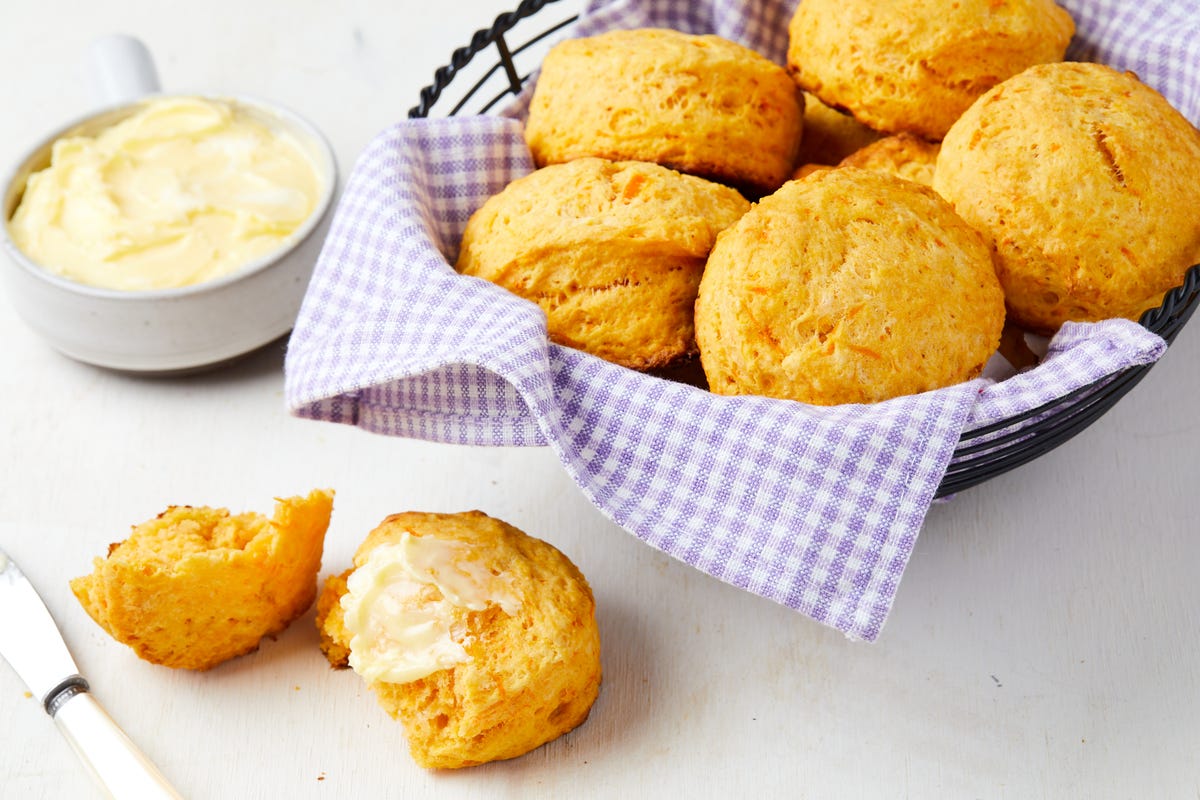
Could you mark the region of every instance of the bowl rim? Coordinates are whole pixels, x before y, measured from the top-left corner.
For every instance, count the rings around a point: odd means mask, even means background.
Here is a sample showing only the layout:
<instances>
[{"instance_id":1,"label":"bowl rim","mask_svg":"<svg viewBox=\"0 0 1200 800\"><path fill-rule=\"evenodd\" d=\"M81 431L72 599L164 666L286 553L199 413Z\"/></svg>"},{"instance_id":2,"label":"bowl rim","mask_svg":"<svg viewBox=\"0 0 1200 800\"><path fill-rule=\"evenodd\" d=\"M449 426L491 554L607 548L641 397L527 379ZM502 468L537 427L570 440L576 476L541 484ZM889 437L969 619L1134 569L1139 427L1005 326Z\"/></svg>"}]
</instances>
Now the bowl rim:
<instances>
[{"instance_id":1,"label":"bowl rim","mask_svg":"<svg viewBox=\"0 0 1200 800\"><path fill-rule=\"evenodd\" d=\"M0 242L18 267L37 279L60 290L83 297L119 302L173 300L213 293L265 270L284 259L299 247L324 220L337 194L338 174L337 161L328 139L313 123L287 106L252 95L241 94L170 91L149 93L133 101L101 106L74 118L28 148L0 174L0 201L7 197L26 166L37 154L62 138L98 119L111 115L115 117L158 100L180 97L192 97L229 103L251 109L282 120L291 128L302 132L314 146L315 166L324 181L318 201L308 216L280 248L250 260L229 274L185 286L159 289L126 290L95 286L57 275L33 260L13 240L9 231L10 213L0 206Z\"/></svg>"}]
</instances>

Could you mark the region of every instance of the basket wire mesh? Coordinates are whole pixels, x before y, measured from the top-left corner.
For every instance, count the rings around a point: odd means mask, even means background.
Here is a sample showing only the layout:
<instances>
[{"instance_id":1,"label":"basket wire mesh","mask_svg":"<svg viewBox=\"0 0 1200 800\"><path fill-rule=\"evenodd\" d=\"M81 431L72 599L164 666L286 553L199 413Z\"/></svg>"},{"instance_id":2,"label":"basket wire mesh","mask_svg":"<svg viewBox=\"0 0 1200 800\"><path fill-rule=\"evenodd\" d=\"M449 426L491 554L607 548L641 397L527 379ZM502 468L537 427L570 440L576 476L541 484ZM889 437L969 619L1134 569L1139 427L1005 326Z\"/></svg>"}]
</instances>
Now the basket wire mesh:
<instances>
[{"instance_id":1,"label":"basket wire mesh","mask_svg":"<svg viewBox=\"0 0 1200 800\"><path fill-rule=\"evenodd\" d=\"M578 18L575 14L557 17L547 26L538 26L532 35L525 34L533 15L559 0L524 0L515 10L498 15L492 27L476 31L467 45L454 50L448 64L435 70L433 82L421 90L418 104L408 111L409 118L425 118L437 113L447 116L486 113L506 98L519 93L555 35ZM1129 368L1018 415L964 432L935 496L944 497L985 482L1053 450L1092 424L1137 384L1153 364ZM1166 294L1161 305L1144 313L1138 323L1171 344L1194 312L1200 292L1200 263L1188 269L1183 283ZM451 85L465 88L455 97L446 94ZM480 56L492 47L495 53Z\"/></svg>"}]
</instances>

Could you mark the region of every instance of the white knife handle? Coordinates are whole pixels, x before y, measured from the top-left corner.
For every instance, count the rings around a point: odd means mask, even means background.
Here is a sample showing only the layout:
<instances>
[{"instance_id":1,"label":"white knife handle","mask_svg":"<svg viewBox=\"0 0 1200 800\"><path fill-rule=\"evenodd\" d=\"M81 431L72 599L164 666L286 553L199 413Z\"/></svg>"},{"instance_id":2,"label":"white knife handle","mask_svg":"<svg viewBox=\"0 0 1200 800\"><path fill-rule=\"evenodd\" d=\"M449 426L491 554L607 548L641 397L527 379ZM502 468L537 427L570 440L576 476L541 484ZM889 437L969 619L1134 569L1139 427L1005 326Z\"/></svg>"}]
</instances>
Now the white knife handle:
<instances>
[{"instance_id":1,"label":"white knife handle","mask_svg":"<svg viewBox=\"0 0 1200 800\"><path fill-rule=\"evenodd\" d=\"M86 689L81 689L57 705L52 714L58 727L104 789L116 800L156 800L160 798L183 800L153 764L124 733L104 709Z\"/></svg>"}]
</instances>

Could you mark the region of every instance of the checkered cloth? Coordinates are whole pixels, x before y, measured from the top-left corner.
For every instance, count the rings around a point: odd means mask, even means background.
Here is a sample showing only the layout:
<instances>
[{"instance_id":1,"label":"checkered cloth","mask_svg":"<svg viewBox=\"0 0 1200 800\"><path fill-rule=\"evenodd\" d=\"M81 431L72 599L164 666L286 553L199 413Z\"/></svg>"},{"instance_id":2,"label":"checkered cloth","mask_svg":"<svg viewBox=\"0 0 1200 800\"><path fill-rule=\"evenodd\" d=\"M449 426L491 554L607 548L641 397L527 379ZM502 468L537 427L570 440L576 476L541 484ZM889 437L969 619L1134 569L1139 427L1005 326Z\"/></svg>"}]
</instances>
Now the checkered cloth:
<instances>
[{"instance_id":1,"label":"checkered cloth","mask_svg":"<svg viewBox=\"0 0 1200 800\"><path fill-rule=\"evenodd\" d=\"M451 267L468 215L513 178L534 169L521 135L520 102L510 116L407 121L382 132L363 153L350 176L289 345L286 364L286 402L292 414L358 426L381 434L479 446L551 446L582 491L608 518L649 544L717 578L788 606L859 639L874 640L882 627L927 510L963 431L1020 413L1132 365L1151 363L1162 355L1166 343L1134 323L1068 324L1052 342L1048 356L1038 368L997 384L982 380L868 406L817 407L756 397L726 397L630 371L547 341L545 317L538 307L482 280L458 275ZM1134 69L1194 120L1200 118L1200 2L1069 1L1080 30L1072 54ZM754 3L620 0L583 17L575 33L651 25L722 34L782 60L792 2L769 0Z\"/></svg>"}]
</instances>

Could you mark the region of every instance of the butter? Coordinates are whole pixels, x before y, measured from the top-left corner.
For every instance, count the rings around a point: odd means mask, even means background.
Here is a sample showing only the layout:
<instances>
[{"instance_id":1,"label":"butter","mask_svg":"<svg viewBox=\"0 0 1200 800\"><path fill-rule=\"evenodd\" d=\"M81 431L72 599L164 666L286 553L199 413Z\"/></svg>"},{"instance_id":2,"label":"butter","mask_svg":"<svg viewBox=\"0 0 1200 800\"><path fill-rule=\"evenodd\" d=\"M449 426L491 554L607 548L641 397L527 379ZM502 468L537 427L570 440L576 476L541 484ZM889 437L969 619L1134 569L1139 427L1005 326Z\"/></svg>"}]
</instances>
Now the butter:
<instances>
[{"instance_id":1,"label":"butter","mask_svg":"<svg viewBox=\"0 0 1200 800\"><path fill-rule=\"evenodd\" d=\"M405 531L399 543L377 546L347 580L347 591L341 598L345 627L351 635L349 665L368 682L406 683L471 660L463 644L467 635L462 610L479 611L496 604L508 615L516 614L522 602L505 575L496 575L475 557L468 544L429 537L414 537Z\"/></svg>"},{"instance_id":2,"label":"butter","mask_svg":"<svg viewBox=\"0 0 1200 800\"><path fill-rule=\"evenodd\" d=\"M30 176L21 202L8 225L12 240L29 258L50 272L84 284L119 290L148 290L180 287L210 281L232 273L253 260L281 248L314 211L321 195L321 180L311 158L293 136L271 128L234 104L192 97L170 97L149 102L134 115L94 136L70 136L53 143L51 166Z\"/></svg>"}]
</instances>

